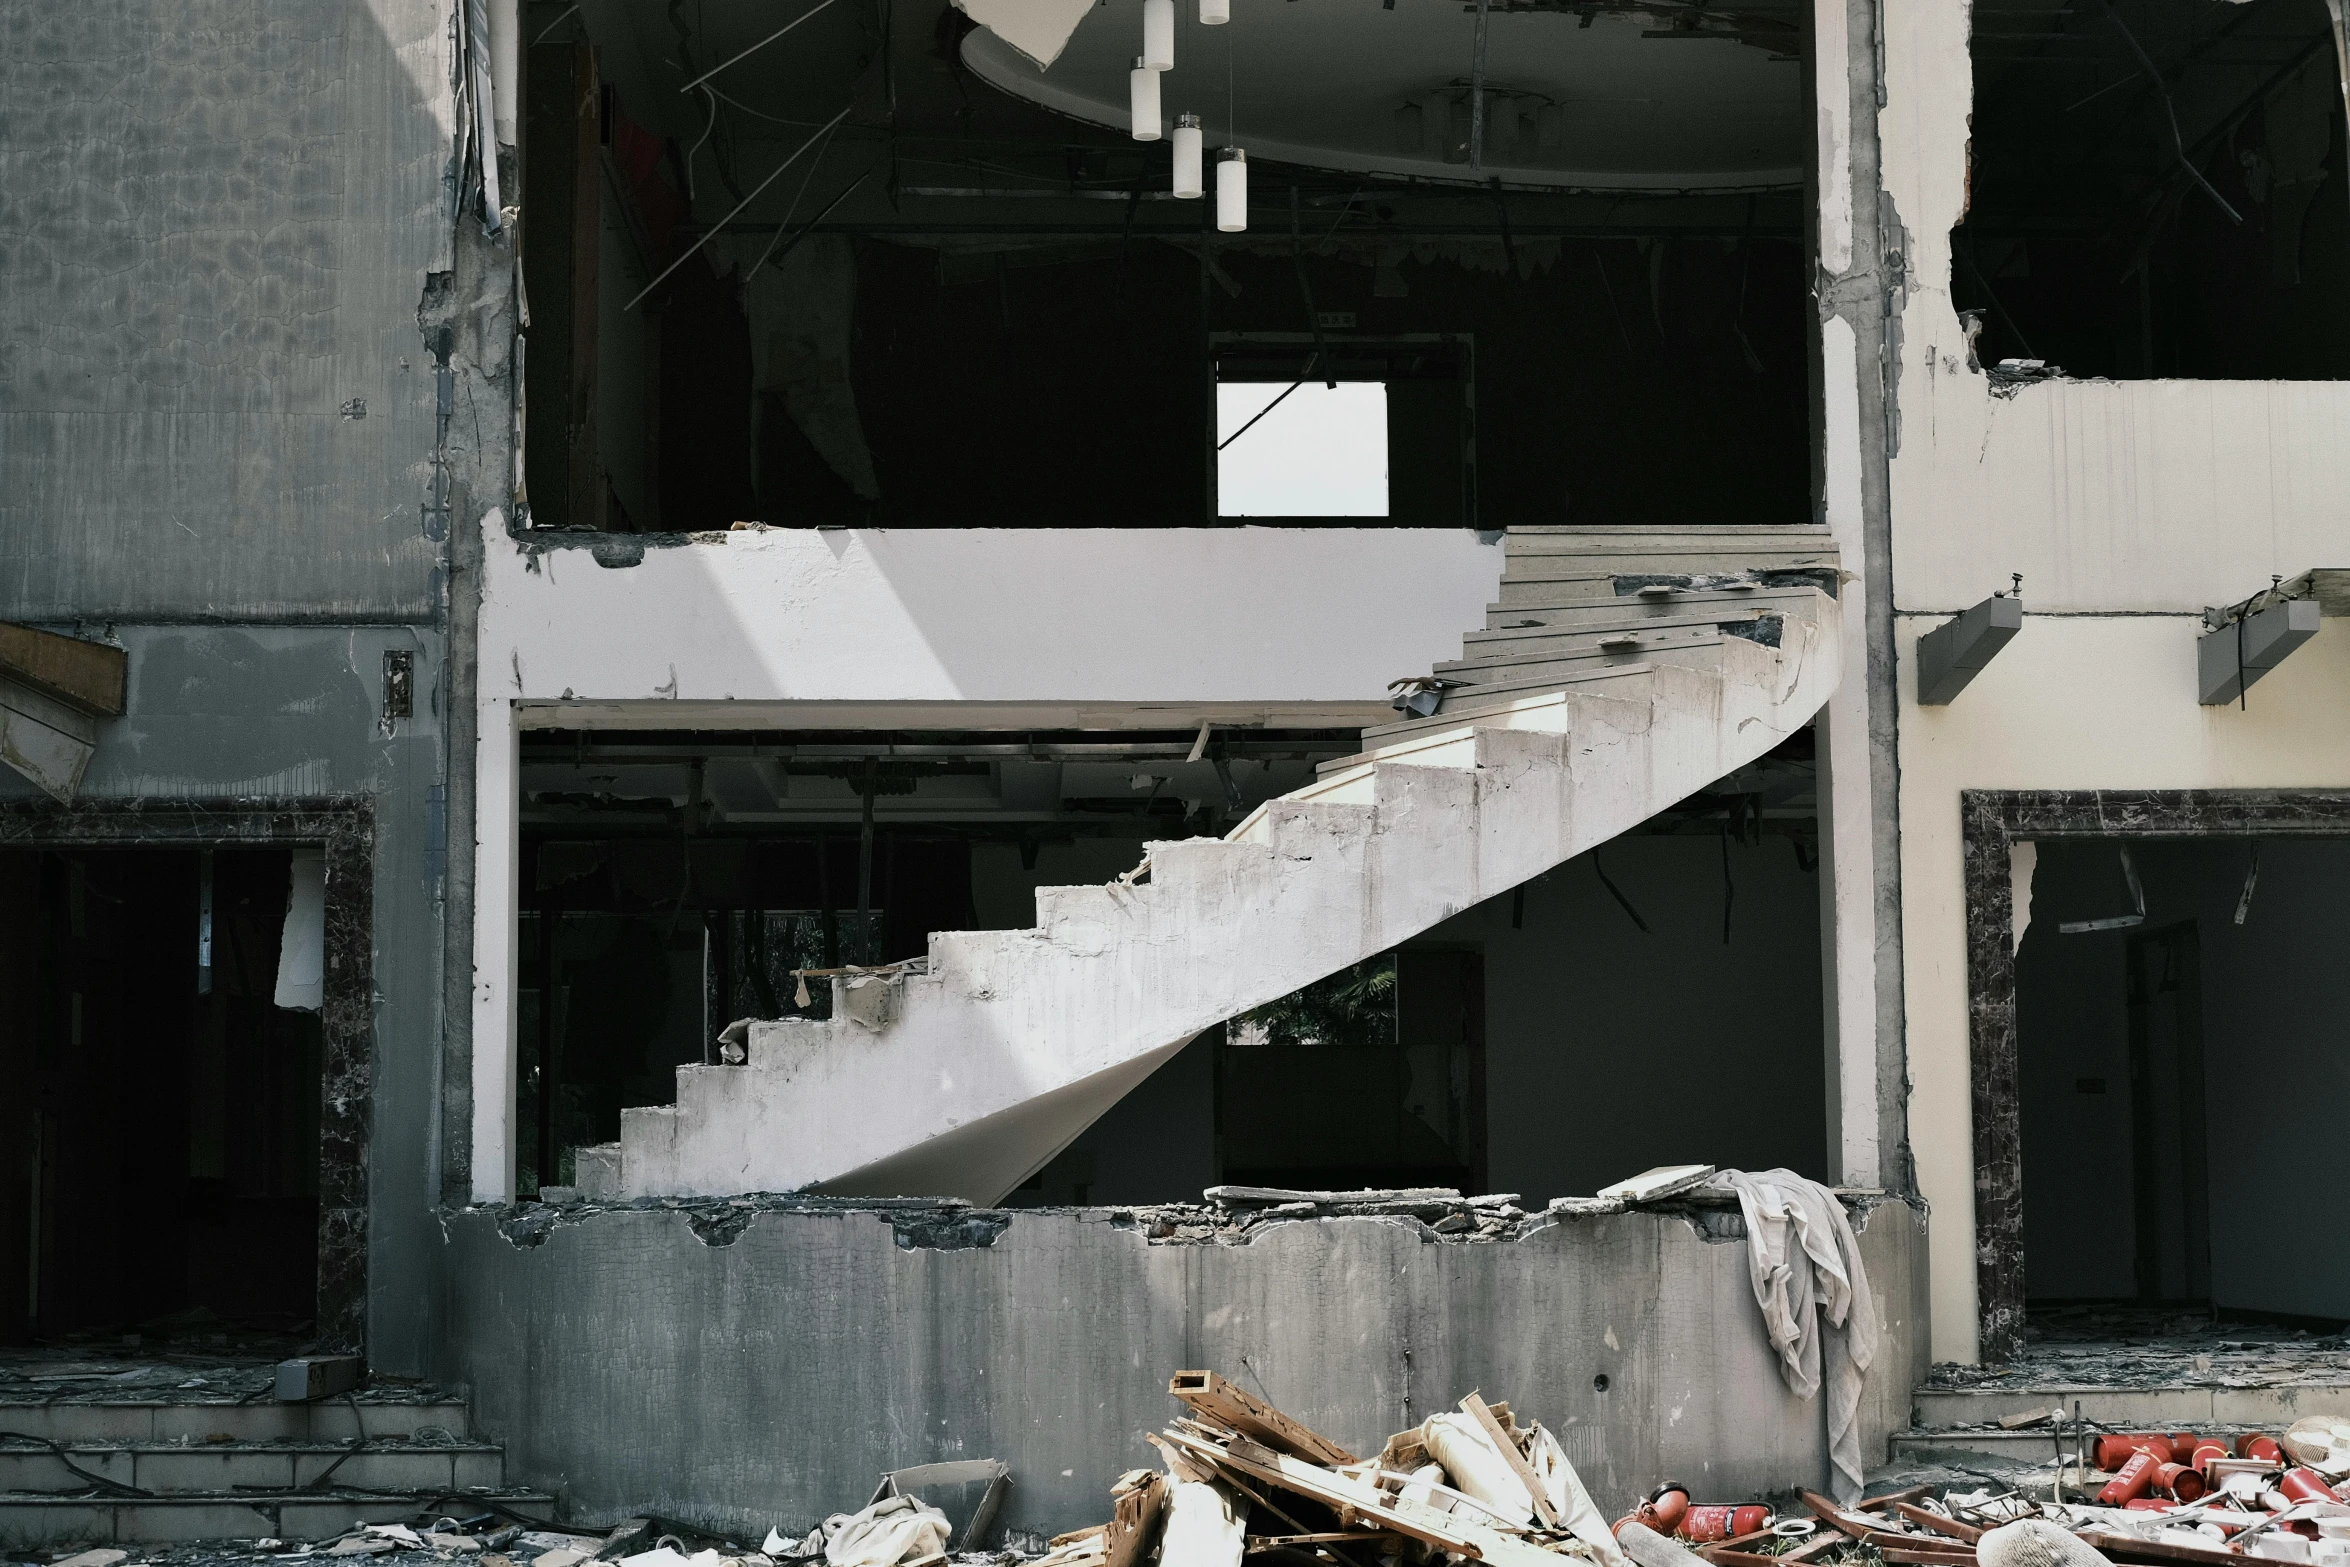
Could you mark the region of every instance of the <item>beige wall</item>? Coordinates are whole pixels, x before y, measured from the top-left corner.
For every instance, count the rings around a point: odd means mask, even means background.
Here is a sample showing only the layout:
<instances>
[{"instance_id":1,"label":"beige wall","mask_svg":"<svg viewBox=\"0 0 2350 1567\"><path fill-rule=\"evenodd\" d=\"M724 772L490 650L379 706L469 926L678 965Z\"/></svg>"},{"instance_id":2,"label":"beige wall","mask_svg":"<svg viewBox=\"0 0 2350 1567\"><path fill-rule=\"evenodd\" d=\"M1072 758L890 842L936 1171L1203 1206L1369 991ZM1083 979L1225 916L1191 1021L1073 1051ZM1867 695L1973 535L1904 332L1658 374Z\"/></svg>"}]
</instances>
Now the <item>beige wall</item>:
<instances>
[{"instance_id":1,"label":"beige wall","mask_svg":"<svg viewBox=\"0 0 2350 1567\"><path fill-rule=\"evenodd\" d=\"M2189 617L2027 617L2024 630L1954 704L1938 709L1915 705L1914 640L1940 619L1910 616L1901 622L1903 907L1911 1134L1921 1188L1931 1205L1932 1351L1935 1359L1973 1360L1976 1324L1970 1095L1959 791L1969 788L2279 788L2350 785L2350 622L2328 619L2320 636L2250 690L2248 709L2198 706L2194 684L2196 622Z\"/></svg>"},{"instance_id":2,"label":"beige wall","mask_svg":"<svg viewBox=\"0 0 2350 1567\"><path fill-rule=\"evenodd\" d=\"M1921 1188L1931 1204L1933 1356L1970 1361L1975 1353L1973 1194L1958 793L1963 788L2222 788L2350 785L2350 624L2338 621L2250 692L2249 712L2196 704L2194 613L2315 565L2350 565L2350 383L2046 382L2001 399L1971 370L1949 294L1950 229L1963 214L1971 87L1964 6L1888 6L1883 152L1886 189L1903 228L1909 283L1900 318L1891 490L1899 654L1903 926L1911 1135ZM2025 575L2025 630L1950 708L1915 705L1914 641L1947 614L2006 586L2010 571Z\"/></svg>"}]
</instances>

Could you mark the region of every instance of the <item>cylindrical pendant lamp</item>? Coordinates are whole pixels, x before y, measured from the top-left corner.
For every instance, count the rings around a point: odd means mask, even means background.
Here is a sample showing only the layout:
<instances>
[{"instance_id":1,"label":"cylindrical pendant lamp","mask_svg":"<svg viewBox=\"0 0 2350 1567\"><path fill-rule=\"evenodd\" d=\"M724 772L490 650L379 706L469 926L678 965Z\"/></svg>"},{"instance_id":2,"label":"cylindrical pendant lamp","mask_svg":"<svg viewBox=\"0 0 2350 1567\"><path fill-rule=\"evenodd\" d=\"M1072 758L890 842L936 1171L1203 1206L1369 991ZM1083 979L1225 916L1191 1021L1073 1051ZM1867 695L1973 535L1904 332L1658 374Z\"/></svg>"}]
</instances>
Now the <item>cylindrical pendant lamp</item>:
<instances>
[{"instance_id":1,"label":"cylindrical pendant lamp","mask_svg":"<svg viewBox=\"0 0 2350 1567\"><path fill-rule=\"evenodd\" d=\"M1130 73L1131 134L1136 141L1156 141L1162 136L1160 72L1148 68L1139 57Z\"/></svg>"},{"instance_id":2,"label":"cylindrical pendant lamp","mask_svg":"<svg viewBox=\"0 0 2350 1567\"><path fill-rule=\"evenodd\" d=\"M1199 20L1202 25L1221 25L1230 21L1230 0L1199 0Z\"/></svg>"},{"instance_id":3,"label":"cylindrical pendant lamp","mask_svg":"<svg viewBox=\"0 0 2350 1567\"><path fill-rule=\"evenodd\" d=\"M1232 233L1246 231L1248 224L1247 168L1244 151L1237 147L1226 149L1219 164L1217 186L1217 227L1221 232Z\"/></svg>"},{"instance_id":4,"label":"cylindrical pendant lamp","mask_svg":"<svg viewBox=\"0 0 2350 1567\"><path fill-rule=\"evenodd\" d=\"M1203 136L1201 120L1197 114L1186 112L1177 117L1172 137L1173 165L1173 195L1180 199L1198 199L1204 195Z\"/></svg>"},{"instance_id":5,"label":"cylindrical pendant lamp","mask_svg":"<svg viewBox=\"0 0 2350 1567\"><path fill-rule=\"evenodd\" d=\"M1175 21L1174 0L1143 0L1143 33L1142 60L1147 68L1159 71L1172 69L1174 65Z\"/></svg>"}]
</instances>

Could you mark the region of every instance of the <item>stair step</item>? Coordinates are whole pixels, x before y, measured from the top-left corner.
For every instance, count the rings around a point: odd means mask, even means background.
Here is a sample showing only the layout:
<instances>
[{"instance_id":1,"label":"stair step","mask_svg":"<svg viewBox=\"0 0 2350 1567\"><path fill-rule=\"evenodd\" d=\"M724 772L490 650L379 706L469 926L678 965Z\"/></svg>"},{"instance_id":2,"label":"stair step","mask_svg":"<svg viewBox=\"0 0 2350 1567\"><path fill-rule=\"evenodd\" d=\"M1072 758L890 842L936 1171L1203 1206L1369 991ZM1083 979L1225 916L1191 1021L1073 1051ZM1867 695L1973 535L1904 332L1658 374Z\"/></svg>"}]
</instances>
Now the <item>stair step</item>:
<instances>
[{"instance_id":1,"label":"stair step","mask_svg":"<svg viewBox=\"0 0 2350 1567\"><path fill-rule=\"evenodd\" d=\"M1464 649L1472 652L1489 644L1506 644L1512 639L1556 632L1658 624L1716 622L1773 612L1809 617L1813 601L1811 588L1751 587L1740 589L1679 589L1668 596L1626 595L1576 599L1561 606L1532 610L1489 606L1486 628L1464 633Z\"/></svg>"},{"instance_id":2,"label":"stair step","mask_svg":"<svg viewBox=\"0 0 2350 1567\"><path fill-rule=\"evenodd\" d=\"M1599 648L1549 659L1515 661L1489 666L1448 694L1437 718L1465 703L1503 696L1536 694L1552 688L1586 670L1612 670L1671 663L1704 666L1717 661L1722 644L1731 639L1719 631L1654 639L1638 649L1621 653Z\"/></svg>"},{"instance_id":3,"label":"stair step","mask_svg":"<svg viewBox=\"0 0 2350 1567\"><path fill-rule=\"evenodd\" d=\"M553 1496L539 1491L500 1489L486 1492L455 1492L439 1498L370 1496L354 1492L208 1492L141 1498L0 1493L0 1544L17 1551L74 1544L154 1545L211 1540L318 1540L340 1535L357 1524L406 1521L427 1505L460 1517L489 1510L486 1501L536 1514L553 1506Z\"/></svg>"},{"instance_id":4,"label":"stair step","mask_svg":"<svg viewBox=\"0 0 2350 1567\"><path fill-rule=\"evenodd\" d=\"M1709 619L1700 624L1565 632L1530 641L1532 646L1437 663L1433 671L1440 677L1477 689L1544 677L1551 673L1587 666L1594 661L1619 663L1669 648L1715 644L1726 633L1719 622Z\"/></svg>"},{"instance_id":5,"label":"stair step","mask_svg":"<svg viewBox=\"0 0 2350 1567\"><path fill-rule=\"evenodd\" d=\"M1608 692L1612 683L1629 681L1652 672L1654 666L1647 660L1595 669L1529 693L1500 693L1478 688L1456 692L1438 714L1366 728L1363 732L1364 751L1355 756L1321 764L1318 770L1334 770L1367 762L1397 741L1449 731L1470 729L1480 720L1499 722L1509 712L1557 704L1569 690Z\"/></svg>"},{"instance_id":6,"label":"stair step","mask_svg":"<svg viewBox=\"0 0 2350 1567\"><path fill-rule=\"evenodd\" d=\"M1919 1389L1913 1396L1913 1426L1924 1429L1995 1424L1998 1419L2061 1405L2070 1415L2077 1403L2082 1418L2113 1428L2192 1430L2211 1424L2281 1429L2307 1413L2350 1407L2350 1375L2336 1382L2296 1382L2237 1388L2197 1385L2117 1387L2056 1384L1992 1389L1946 1390Z\"/></svg>"},{"instance_id":7,"label":"stair step","mask_svg":"<svg viewBox=\"0 0 2350 1567\"><path fill-rule=\"evenodd\" d=\"M1754 555L1796 551L1835 550L1835 539L1825 526L1708 529L1690 526L1666 526L1654 528L1595 530L1564 530L1556 534L1512 529L1504 547L1510 560L1558 556L1603 556L1644 551L1705 554L1722 560L1737 560Z\"/></svg>"},{"instance_id":8,"label":"stair step","mask_svg":"<svg viewBox=\"0 0 2350 1567\"><path fill-rule=\"evenodd\" d=\"M354 1409L350 1402L293 1403L208 1401L32 1402L0 1401L0 1430L65 1443L122 1444L200 1444L217 1440L253 1443L347 1442L359 1434L381 1439L404 1439L429 1428L462 1440L469 1434L467 1405L458 1399L377 1401L361 1398Z\"/></svg>"},{"instance_id":9,"label":"stair step","mask_svg":"<svg viewBox=\"0 0 2350 1567\"><path fill-rule=\"evenodd\" d=\"M214 1493L295 1490L314 1483L331 1469L333 1482L360 1489L408 1490L495 1487L503 1483L503 1448L487 1443L373 1446L354 1453L344 1446L313 1442L273 1442L218 1444L67 1442L64 1454L76 1468L118 1484L164 1493ZM47 1447L0 1440L0 1492L69 1491L89 1484Z\"/></svg>"}]
</instances>

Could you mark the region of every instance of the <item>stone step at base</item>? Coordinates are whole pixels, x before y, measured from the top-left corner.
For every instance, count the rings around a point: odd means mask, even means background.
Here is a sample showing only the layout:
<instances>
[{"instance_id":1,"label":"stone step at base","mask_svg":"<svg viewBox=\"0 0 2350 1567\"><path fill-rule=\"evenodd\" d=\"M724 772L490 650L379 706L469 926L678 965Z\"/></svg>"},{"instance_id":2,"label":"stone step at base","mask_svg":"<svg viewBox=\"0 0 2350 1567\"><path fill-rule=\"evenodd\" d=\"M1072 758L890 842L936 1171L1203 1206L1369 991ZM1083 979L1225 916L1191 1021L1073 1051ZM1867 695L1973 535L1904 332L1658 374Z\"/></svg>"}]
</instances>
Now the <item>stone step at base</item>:
<instances>
[{"instance_id":1,"label":"stone step at base","mask_svg":"<svg viewBox=\"0 0 2350 1567\"><path fill-rule=\"evenodd\" d=\"M504 1484L503 1449L489 1444L384 1444L353 1453L346 1447L322 1443L138 1444L66 1443L64 1459L44 1447L0 1440L0 1492L70 1491L88 1486L84 1474L159 1494L300 1490L332 1472L330 1483L363 1490L493 1489Z\"/></svg>"},{"instance_id":2,"label":"stone step at base","mask_svg":"<svg viewBox=\"0 0 2350 1567\"><path fill-rule=\"evenodd\" d=\"M2350 1380L2339 1382L2297 1382L2238 1388L2191 1385L2160 1387L2095 1387L2054 1385L1974 1390L1919 1390L1913 1394L1913 1426L1922 1429L1993 1425L2001 1418L2059 1406L2108 1428L2199 1430L2205 1426L2280 1429L2303 1417L2318 1414L2350 1414Z\"/></svg>"},{"instance_id":3,"label":"stone step at base","mask_svg":"<svg viewBox=\"0 0 2350 1567\"><path fill-rule=\"evenodd\" d=\"M1914 1429L1892 1433L1889 1447L1896 1457L1933 1452L1966 1452L1993 1455L2024 1462L2053 1462L2058 1455L2059 1433L2047 1426L2008 1431L1978 1428ZM2244 1427L2205 1422L2192 1427L2197 1435L2230 1440L2243 1430L2276 1431L2283 1427ZM2060 1436L2064 1457L2069 1462L2079 1441L2086 1440L2092 1452L2098 1432L2090 1429L2085 1438L2077 1436L2074 1428L2067 1427ZM2189 1429L2181 1425L2165 1429Z\"/></svg>"},{"instance_id":4,"label":"stone step at base","mask_svg":"<svg viewBox=\"0 0 2350 1567\"><path fill-rule=\"evenodd\" d=\"M463 1440L469 1433L467 1405L461 1400L423 1401L348 1402L337 1400L308 1404L205 1402L0 1402L0 1431L68 1443L132 1444L203 1443L214 1438L240 1442L347 1442L356 1435L399 1440L430 1428Z\"/></svg>"},{"instance_id":5,"label":"stone step at base","mask_svg":"<svg viewBox=\"0 0 2350 1567\"><path fill-rule=\"evenodd\" d=\"M0 1550L23 1550L88 1544L129 1547L209 1540L249 1540L267 1537L290 1541L328 1539L361 1524L406 1521L424 1506L460 1519L488 1511L487 1500L538 1517L550 1516L554 1499L542 1492L503 1490L489 1493L459 1493L440 1498L387 1498L331 1493L188 1493L150 1499L71 1497L0 1493Z\"/></svg>"}]
</instances>

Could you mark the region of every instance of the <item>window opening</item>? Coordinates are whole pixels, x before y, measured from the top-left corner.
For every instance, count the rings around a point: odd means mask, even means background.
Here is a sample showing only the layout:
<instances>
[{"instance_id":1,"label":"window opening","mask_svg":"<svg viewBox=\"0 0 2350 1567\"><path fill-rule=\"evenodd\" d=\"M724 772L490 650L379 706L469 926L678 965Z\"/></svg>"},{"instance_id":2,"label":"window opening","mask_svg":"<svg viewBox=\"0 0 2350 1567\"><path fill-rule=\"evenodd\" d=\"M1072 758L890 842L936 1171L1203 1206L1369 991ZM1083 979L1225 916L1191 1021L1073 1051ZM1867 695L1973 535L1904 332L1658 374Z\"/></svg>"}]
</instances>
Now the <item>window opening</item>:
<instances>
[{"instance_id":1,"label":"window opening","mask_svg":"<svg viewBox=\"0 0 2350 1567\"><path fill-rule=\"evenodd\" d=\"M1297 381L1283 387L1268 383L1223 383L1218 386L1218 514L1223 517L1388 517L1387 386L1376 381Z\"/></svg>"},{"instance_id":2,"label":"window opening","mask_svg":"<svg viewBox=\"0 0 2350 1567\"><path fill-rule=\"evenodd\" d=\"M1969 211L1953 233L1952 298L1973 329L1976 361L2005 380L2062 372L2077 377L2322 379L2350 375L2350 197L2336 31L2326 0L2099 0L2099 4L1978 6L1974 12Z\"/></svg>"}]
</instances>

